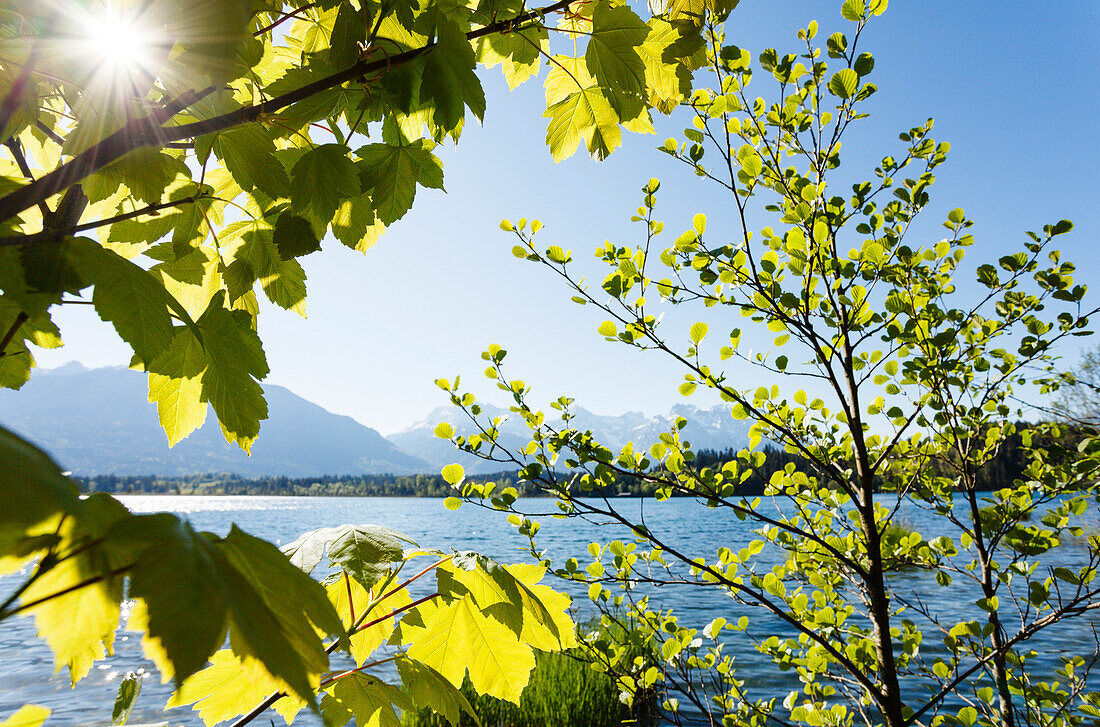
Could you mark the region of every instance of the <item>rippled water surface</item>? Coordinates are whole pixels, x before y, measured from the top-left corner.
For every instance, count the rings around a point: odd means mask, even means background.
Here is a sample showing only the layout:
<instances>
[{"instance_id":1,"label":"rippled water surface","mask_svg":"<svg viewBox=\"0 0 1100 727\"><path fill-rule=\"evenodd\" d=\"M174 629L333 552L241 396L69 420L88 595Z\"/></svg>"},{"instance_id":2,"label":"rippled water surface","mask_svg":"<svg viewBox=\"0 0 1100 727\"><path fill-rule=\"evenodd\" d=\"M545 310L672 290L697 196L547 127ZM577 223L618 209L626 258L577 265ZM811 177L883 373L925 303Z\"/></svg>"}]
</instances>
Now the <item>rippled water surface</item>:
<instances>
[{"instance_id":1,"label":"rippled water surface","mask_svg":"<svg viewBox=\"0 0 1100 727\"><path fill-rule=\"evenodd\" d=\"M189 519L195 528L225 535L233 523L251 533L283 545L307 530L347 523L380 524L402 531L425 546L474 550L507 562L524 560L526 541L498 514L467 505L457 511L446 511L439 500L404 498L340 498L124 496L120 499L134 512L172 511ZM37 703L54 709L48 724L108 724L118 680L128 671L144 669L154 674L146 682L130 723L168 720L171 725L202 725L190 708L162 711L171 689L159 683L153 667L143 657L136 635L120 632L114 656L98 664L87 678L71 689L67 672L54 673L52 654L36 637L31 619L15 619L0 627L0 719L26 703ZM754 539L750 526L722 512L705 510L686 498L659 503L623 498L613 504L630 517L644 516L646 525L657 535L697 556L712 557L721 545L736 550ZM654 603L675 609L683 623L701 627L719 615L732 621L748 611L716 591L666 586L652 590ZM572 520L566 523L541 517L540 543L556 561L573 554L581 557L589 541L630 538L612 525ZM1034 642L1044 667L1055 668L1059 655L1082 649L1092 641L1092 629L1100 620L1095 618L1060 627ZM943 602L927 573L904 574L905 587L917 590L948 624L960 618L966 603ZM753 651L737 649L742 674L761 687L774 690L786 686L774 669L753 669L762 663ZM941 534L936 521L917 509L903 512L907 524L929 539ZM1083 546L1058 548L1060 561L1071 564L1085 556ZM574 584L553 584L573 592L582 618L587 600ZM320 721L304 713L295 724L320 725ZM9 591L16 576L0 579L0 592ZM783 633L764 618L760 629ZM531 500L529 506L553 507L551 502ZM930 633L925 643L929 649L938 642ZM269 725L266 716L253 724ZM766 682L759 674L776 675Z\"/></svg>"}]
</instances>

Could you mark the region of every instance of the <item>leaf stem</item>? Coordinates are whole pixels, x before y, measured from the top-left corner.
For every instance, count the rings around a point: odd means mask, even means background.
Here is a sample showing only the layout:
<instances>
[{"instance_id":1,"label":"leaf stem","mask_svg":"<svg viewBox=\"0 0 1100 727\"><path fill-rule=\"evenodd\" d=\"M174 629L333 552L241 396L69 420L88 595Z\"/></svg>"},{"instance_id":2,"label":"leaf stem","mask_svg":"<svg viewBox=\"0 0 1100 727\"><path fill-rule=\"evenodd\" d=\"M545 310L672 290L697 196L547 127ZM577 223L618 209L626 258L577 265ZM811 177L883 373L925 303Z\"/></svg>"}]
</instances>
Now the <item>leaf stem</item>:
<instances>
[{"instance_id":1,"label":"leaf stem","mask_svg":"<svg viewBox=\"0 0 1100 727\"><path fill-rule=\"evenodd\" d=\"M395 655L390 657L372 662L367 663L353 669L348 670L344 672L327 677L319 682L319 686L323 687L340 679L376 666L394 661L401 655Z\"/></svg>"},{"instance_id":2,"label":"leaf stem","mask_svg":"<svg viewBox=\"0 0 1100 727\"><path fill-rule=\"evenodd\" d=\"M363 624L356 627L349 634L349 636L365 630L392 617L409 610L425 602L440 596L438 591L396 609L385 615Z\"/></svg>"},{"instance_id":3,"label":"leaf stem","mask_svg":"<svg viewBox=\"0 0 1100 727\"><path fill-rule=\"evenodd\" d=\"M264 33L273 29L284 22L290 19L295 18L302 13L317 6L318 2L311 2L288 13L284 14L272 23L259 29L253 33L253 37L258 37Z\"/></svg>"},{"instance_id":4,"label":"leaf stem","mask_svg":"<svg viewBox=\"0 0 1100 727\"><path fill-rule=\"evenodd\" d=\"M0 621L49 601L60 597L110 578L115 577L124 573L132 568L132 564L128 564L105 573L86 579L52 594L21 604L17 607L8 610L0 611Z\"/></svg>"}]
</instances>

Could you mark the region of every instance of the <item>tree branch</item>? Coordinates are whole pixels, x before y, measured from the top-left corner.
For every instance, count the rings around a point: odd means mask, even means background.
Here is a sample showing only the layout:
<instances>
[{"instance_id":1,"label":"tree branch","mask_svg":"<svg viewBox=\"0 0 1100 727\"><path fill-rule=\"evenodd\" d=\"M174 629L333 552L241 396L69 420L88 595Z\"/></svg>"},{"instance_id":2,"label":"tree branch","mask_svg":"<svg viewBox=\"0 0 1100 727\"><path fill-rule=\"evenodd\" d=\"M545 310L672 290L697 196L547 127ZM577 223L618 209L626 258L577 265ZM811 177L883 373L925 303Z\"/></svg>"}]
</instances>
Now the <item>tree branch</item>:
<instances>
[{"instance_id":1,"label":"tree branch","mask_svg":"<svg viewBox=\"0 0 1100 727\"><path fill-rule=\"evenodd\" d=\"M974 673L988 664L996 657L1005 654L1018 643L1025 641L1041 630L1060 621L1067 615L1075 615L1100 608L1100 600L1079 605L1082 601L1100 595L1100 591L1093 591L1050 614L1030 624L1004 643L1001 649L992 651L977 659L976 663L947 684L922 707L913 713L906 721L906 725L916 724L918 719L927 711L938 704L946 697L954 692L956 688Z\"/></svg>"},{"instance_id":2,"label":"tree branch","mask_svg":"<svg viewBox=\"0 0 1100 727\"><path fill-rule=\"evenodd\" d=\"M178 200L174 200L151 205L111 217L66 228L57 230L44 231L25 236L18 236L0 237L0 247L18 245L44 241L57 241L72 234L124 221L146 215L155 215L161 210L168 208L194 203L199 199L200 195L192 195Z\"/></svg>"},{"instance_id":3,"label":"tree branch","mask_svg":"<svg viewBox=\"0 0 1100 727\"><path fill-rule=\"evenodd\" d=\"M0 342L0 358L6 356L6 349L22 324L26 322L29 318L28 314L21 310L17 315L13 323Z\"/></svg>"},{"instance_id":4,"label":"tree branch","mask_svg":"<svg viewBox=\"0 0 1100 727\"><path fill-rule=\"evenodd\" d=\"M34 178L27 162L20 143L17 138L13 137L3 143L8 148L21 172L25 176L28 181L33 182ZM44 200L43 200L38 202L39 209L44 219L53 214Z\"/></svg>"}]
</instances>

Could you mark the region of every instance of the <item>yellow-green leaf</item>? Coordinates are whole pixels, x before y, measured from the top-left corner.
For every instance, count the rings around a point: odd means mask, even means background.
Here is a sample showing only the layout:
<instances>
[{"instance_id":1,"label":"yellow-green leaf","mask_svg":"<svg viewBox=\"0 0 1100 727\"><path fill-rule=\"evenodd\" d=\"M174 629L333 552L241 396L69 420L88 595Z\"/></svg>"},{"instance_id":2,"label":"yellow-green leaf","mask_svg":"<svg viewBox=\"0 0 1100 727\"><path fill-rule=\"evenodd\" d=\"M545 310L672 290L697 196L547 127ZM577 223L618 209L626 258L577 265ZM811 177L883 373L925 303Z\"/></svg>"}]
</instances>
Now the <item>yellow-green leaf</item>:
<instances>
[{"instance_id":1,"label":"yellow-green leaf","mask_svg":"<svg viewBox=\"0 0 1100 727\"><path fill-rule=\"evenodd\" d=\"M478 610L471 597L463 597L444 607L418 607L424 626L418 630L408 652L409 656L433 668L453 684L459 686L468 670L471 682L477 691L519 704L520 692L527 683L535 662L531 648L521 643L515 634L500 622Z\"/></svg>"},{"instance_id":2,"label":"yellow-green leaf","mask_svg":"<svg viewBox=\"0 0 1100 727\"><path fill-rule=\"evenodd\" d=\"M454 463L443 467L441 473L444 480L454 487L464 480L464 469L460 464Z\"/></svg>"},{"instance_id":3,"label":"yellow-green leaf","mask_svg":"<svg viewBox=\"0 0 1100 727\"><path fill-rule=\"evenodd\" d=\"M50 709L41 706L28 704L23 706L0 724L0 727L38 727L43 724L51 713Z\"/></svg>"}]
</instances>

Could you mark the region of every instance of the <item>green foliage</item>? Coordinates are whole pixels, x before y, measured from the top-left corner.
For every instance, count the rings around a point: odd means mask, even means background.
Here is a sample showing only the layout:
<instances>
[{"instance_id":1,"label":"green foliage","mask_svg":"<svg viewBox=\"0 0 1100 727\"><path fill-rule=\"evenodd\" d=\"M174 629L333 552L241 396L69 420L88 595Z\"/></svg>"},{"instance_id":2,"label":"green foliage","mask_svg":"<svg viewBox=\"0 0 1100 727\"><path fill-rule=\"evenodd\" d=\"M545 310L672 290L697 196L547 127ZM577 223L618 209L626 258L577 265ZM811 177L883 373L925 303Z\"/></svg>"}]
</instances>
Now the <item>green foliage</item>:
<instances>
[{"instance_id":1,"label":"green foliage","mask_svg":"<svg viewBox=\"0 0 1100 727\"><path fill-rule=\"evenodd\" d=\"M33 563L31 573L0 607L0 621L21 614L34 615L39 632L53 650L58 668L68 667L74 685L113 647L123 593L136 600L126 628L141 632L144 652L177 687L168 707L194 703L208 725L250 713L250 720L272 705L289 723L300 709L309 706L338 727L354 717L361 725L376 720L397 725L394 709L433 708L454 719L465 702L457 690L466 677L483 693L516 702L534 663L534 650L555 651L576 647L575 628L568 615L571 599L540 583L546 569L535 566L506 566L470 553L450 554L420 547L405 535L381 526L348 525L309 532L283 550L234 528L224 537L194 531L188 523L171 514L134 515L111 496L99 492L80 500L74 487L42 453L10 435L4 447L12 474L19 475L22 462L43 479L22 496L28 507L0 523L0 561L8 571ZM368 670L397 658L403 686L419 697L415 702ZM125 681L115 707L115 723L124 723L139 690ZM432 573L437 582L433 594L413 600L406 587ZM353 670L333 672L328 656L338 649L347 651L357 664ZM417 574L400 581L400 572L411 560L428 557L431 562ZM370 659L387 641L398 650L396 656ZM322 564L330 575L321 584L309 577ZM44 476L53 467L53 481Z\"/></svg>"},{"instance_id":2,"label":"green foliage","mask_svg":"<svg viewBox=\"0 0 1100 727\"><path fill-rule=\"evenodd\" d=\"M862 104L875 93L873 57L856 49L867 22L886 8L886 2L845 1L841 12L855 30L829 36L824 49L815 46L817 22L799 31L799 52L762 51L757 61L715 29L705 52L713 83L694 89L688 129L659 148L700 180L722 189L738 223L720 230L691 209L691 226L662 244L665 223L655 217L660 181L648 181L635 216L639 240L631 245L602 244L595 255L607 268L601 284L589 287L555 246L536 240L540 224L501 222L517 239L513 253L563 276L573 301L596 308L599 335L633 348L663 353L682 367L684 397L706 388L728 403L732 417L751 420L750 447L722 460L700 457L682 436L684 418L654 442L632 442L615 452L573 425L572 399L558 398L550 415L531 406L528 385L505 374L499 345L486 350L487 373L512 399L511 412L530 427L530 442L515 451L502 446L473 394L441 379L441 387L478 422L473 433L448 433L462 450L519 470L521 479L558 499L556 517L596 518L622 525L630 539L591 543L588 555L554 563L558 576L587 583L593 604L609 614L624 610L637 627L589 650L616 676L626 696L659 689L667 719L689 721L688 709L723 724L1082 725L1093 722L1099 697L1088 669L1100 656L1091 643L1073 644L1056 674L1040 669L1031 638L1069 619L1083 619L1100 606L1100 540L1081 526L1100 501L1096 434L1045 421L1018 426L1030 413L1022 403L1057 389L1069 378L1057 369L1057 345L1090 332L1085 290L1053 244L1073 226L1064 220L1029 234L1020 251L977 267L974 282L963 279L972 223L960 208L946 212L946 238L921 244L910 239L950 145L932 138L932 120L900 133L901 151L883 157L870 179L838 184L841 141L865 114ZM689 538L667 539L610 499L584 496L605 492L623 478L643 483L658 502L679 494L726 513L759 536L750 545L703 553ZM760 612L760 618L716 619L701 629L641 596L644 584L717 589ZM740 673L723 636L743 635L782 672L797 675L799 686L781 700L760 692L761 675ZM538 546L539 525L514 489L499 491L492 483L466 482L461 493L506 513L545 565L552 561ZM937 513L946 534L929 540L901 519L904 506ZM698 306L687 332L665 333L663 312L684 304ZM964 611L948 618L926 606L927 589ZM766 438L790 458L779 466L759 447ZM660 663L635 658L639 641L661 654ZM746 496L745 484L756 479L767 499ZM753 369L758 383L745 387L745 369ZM1069 565L1051 562L1060 547ZM764 213L768 226L749 228Z\"/></svg>"},{"instance_id":3,"label":"green foliage","mask_svg":"<svg viewBox=\"0 0 1100 727\"><path fill-rule=\"evenodd\" d=\"M0 334L0 386L19 388L34 364L27 344L54 347L62 343L50 315L85 294L134 352L133 366L149 372L149 400L155 402L171 447L201 424L210 403L228 441L248 450L268 412L258 382L268 374L258 330L257 283L272 303L305 315L306 278L296 258L316 253L329 232L346 246L363 251L410 210L419 187L443 190L443 167L433 148L448 139L458 142L468 114L481 121L487 108L478 69L500 65L513 88L537 74L543 56L552 62L546 81L549 149L557 160L572 155L581 139L599 159L621 144L621 128L651 134L650 108L667 113L689 96L692 73L702 62L699 26L681 23L682 9L671 8L645 21L622 0L560 1L535 9L509 0L476 3L296 2L156 3L146 0L120 8L97 2L69 13L23 4L0 19L7 42L0 61ZM140 49L132 59L89 58L97 27L112 23L130 28ZM721 20L731 7L713 7L703 12ZM371 135L375 142L356 148L357 134ZM99 241L73 235L84 230L98 230Z\"/></svg>"}]
</instances>

